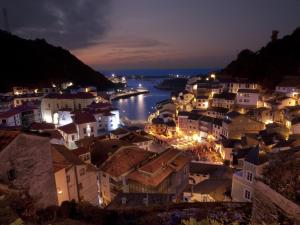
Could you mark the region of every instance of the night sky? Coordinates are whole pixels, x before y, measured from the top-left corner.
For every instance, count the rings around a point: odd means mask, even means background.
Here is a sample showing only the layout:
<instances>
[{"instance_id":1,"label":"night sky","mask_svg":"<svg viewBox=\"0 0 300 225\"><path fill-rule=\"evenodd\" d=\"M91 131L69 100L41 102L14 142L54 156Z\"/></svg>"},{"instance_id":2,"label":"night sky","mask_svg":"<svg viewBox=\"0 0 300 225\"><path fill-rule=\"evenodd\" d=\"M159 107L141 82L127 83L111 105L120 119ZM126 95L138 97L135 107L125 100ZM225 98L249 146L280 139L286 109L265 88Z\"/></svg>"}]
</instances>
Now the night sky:
<instances>
[{"instance_id":1,"label":"night sky","mask_svg":"<svg viewBox=\"0 0 300 225\"><path fill-rule=\"evenodd\" d=\"M15 34L29 38L45 38L49 43L61 46L68 49L86 63L97 69L155 68L181 68L222 67L234 59L239 51L245 48L257 50L269 41L272 30L276 29L280 31L280 36L290 33L300 24L300 0L294 0L166 0L31 0L0 0L0 8L7 8L10 31ZM3 29L3 19L1 14L0 25Z\"/></svg>"}]
</instances>

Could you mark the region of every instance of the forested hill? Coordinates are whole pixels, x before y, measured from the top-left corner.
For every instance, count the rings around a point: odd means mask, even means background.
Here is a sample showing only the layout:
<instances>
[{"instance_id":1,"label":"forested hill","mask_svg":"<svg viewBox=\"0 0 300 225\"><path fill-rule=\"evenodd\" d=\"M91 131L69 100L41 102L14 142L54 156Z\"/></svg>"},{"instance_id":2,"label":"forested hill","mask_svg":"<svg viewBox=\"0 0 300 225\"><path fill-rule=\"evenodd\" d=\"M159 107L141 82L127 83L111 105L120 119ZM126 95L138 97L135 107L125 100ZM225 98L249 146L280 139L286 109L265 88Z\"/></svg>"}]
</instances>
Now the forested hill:
<instances>
[{"instance_id":1,"label":"forested hill","mask_svg":"<svg viewBox=\"0 0 300 225\"><path fill-rule=\"evenodd\" d=\"M0 30L0 71L1 77L0 88L0 92L7 91L13 86L22 86L26 85L31 86L43 86L58 82L71 81L75 84L80 85L92 85L96 86L100 89L104 89L112 87L112 83L106 79L103 75L85 64L78 59L68 51L60 47L56 47L49 44L44 40L39 39L35 40L27 40Z\"/></svg>"},{"instance_id":2,"label":"forested hill","mask_svg":"<svg viewBox=\"0 0 300 225\"><path fill-rule=\"evenodd\" d=\"M259 51L255 52L247 49L243 50L238 54L237 59L233 61L220 72L220 74L233 76L234 77L246 77L254 81L258 81L266 87L272 88L285 76L298 76L300 80L300 26L290 35L285 36L279 40L275 37L265 46L260 49Z\"/></svg>"}]
</instances>

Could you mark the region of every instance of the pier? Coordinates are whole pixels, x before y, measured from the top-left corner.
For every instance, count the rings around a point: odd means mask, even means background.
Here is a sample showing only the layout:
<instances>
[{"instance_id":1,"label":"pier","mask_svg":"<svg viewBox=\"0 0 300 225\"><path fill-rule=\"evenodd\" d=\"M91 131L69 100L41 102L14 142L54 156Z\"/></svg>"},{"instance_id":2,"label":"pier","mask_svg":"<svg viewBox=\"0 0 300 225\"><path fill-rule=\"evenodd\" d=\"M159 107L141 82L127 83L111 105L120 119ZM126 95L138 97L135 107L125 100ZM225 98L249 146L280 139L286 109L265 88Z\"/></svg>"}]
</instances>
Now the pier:
<instances>
[{"instance_id":1,"label":"pier","mask_svg":"<svg viewBox=\"0 0 300 225\"><path fill-rule=\"evenodd\" d=\"M110 99L111 101L125 98L128 98L132 96L136 96L141 94L145 94L149 93L149 90L145 89L136 89L132 90L125 90L121 92L113 93L110 97Z\"/></svg>"}]
</instances>

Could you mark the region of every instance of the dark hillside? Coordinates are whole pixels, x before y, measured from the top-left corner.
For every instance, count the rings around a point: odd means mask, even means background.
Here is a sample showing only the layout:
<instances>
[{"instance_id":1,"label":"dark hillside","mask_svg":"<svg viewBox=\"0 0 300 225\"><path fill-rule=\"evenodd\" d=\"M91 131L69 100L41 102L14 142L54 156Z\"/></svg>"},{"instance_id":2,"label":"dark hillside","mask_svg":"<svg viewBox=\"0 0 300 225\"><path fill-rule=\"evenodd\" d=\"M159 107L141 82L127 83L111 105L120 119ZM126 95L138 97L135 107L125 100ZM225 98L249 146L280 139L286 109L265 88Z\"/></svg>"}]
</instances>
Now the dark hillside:
<instances>
[{"instance_id":1,"label":"dark hillside","mask_svg":"<svg viewBox=\"0 0 300 225\"><path fill-rule=\"evenodd\" d=\"M229 75L235 77L246 77L254 81L257 81L264 85L264 86L272 88L286 75L291 76L298 76L300 80L300 28L297 28L292 34L286 36L281 39L274 39L265 46L260 49L259 51L255 52L247 49L242 51L238 54L237 59L233 61L220 72L224 75Z\"/></svg>"},{"instance_id":2,"label":"dark hillside","mask_svg":"<svg viewBox=\"0 0 300 225\"><path fill-rule=\"evenodd\" d=\"M82 85L92 85L96 86L100 89L104 89L112 87L112 83L109 81L101 74L85 64L78 59L68 51L60 47L55 47L49 44L44 40L29 40L23 39L0 30L0 71L1 77L0 88L1 92L6 91L13 86L42 86L49 85L53 82L58 82L71 81L75 84Z\"/></svg>"}]
</instances>

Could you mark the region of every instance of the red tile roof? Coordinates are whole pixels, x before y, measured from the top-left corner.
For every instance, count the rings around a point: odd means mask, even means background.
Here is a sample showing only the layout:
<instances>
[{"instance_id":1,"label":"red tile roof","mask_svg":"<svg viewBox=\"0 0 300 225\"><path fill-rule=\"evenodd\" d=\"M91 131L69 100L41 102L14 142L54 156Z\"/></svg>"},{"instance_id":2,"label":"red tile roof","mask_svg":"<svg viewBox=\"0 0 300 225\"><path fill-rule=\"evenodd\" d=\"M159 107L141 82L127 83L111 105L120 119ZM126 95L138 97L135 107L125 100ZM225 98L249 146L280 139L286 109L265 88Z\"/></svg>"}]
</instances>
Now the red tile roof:
<instances>
[{"instance_id":1,"label":"red tile roof","mask_svg":"<svg viewBox=\"0 0 300 225\"><path fill-rule=\"evenodd\" d=\"M67 134L72 134L77 133L77 131L75 123L71 123L60 127L58 127L58 129Z\"/></svg>"},{"instance_id":2,"label":"red tile roof","mask_svg":"<svg viewBox=\"0 0 300 225\"><path fill-rule=\"evenodd\" d=\"M96 98L93 95L93 94L86 92L80 92L75 94L65 93L61 94L57 93L51 93L46 96L45 97L45 98L62 99L91 99Z\"/></svg>"},{"instance_id":3,"label":"red tile roof","mask_svg":"<svg viewBox=\"0 0 300 225\"><path fill-rule=\"evenodd\" d=\"M36 109L36 107L29 105L21 105L19 106L18 106L9 110L4 112L0 112L0 118L8 118L15 115L23 112L30 111Z\"/></svg>"},{"instance_id":4,"label":"red tile roof","mask_svg":"<svg viewBox=\"0 0 300 225\"><path fill-rule=\"evenodd\" d=\"M59 131L57 130L51 130L53 131L48 131L49 134L50 132L51 138L58 139L62 139L63 137Z\"/></svg>"},{"instance_id":5,"label":"red tile roof","mask_svg":"<svg viewBox=\"0 0 300 225\"><path fill-rule=\"evenodd\" d=\"M129 174L128 179L139 183L145 185L149 186L156 187L168 177L171 173L180 171L184 166L188 164L190 160L187 156L183 155L183 153L176 150L167 150L155 159L147 163L141 167L137 170Z\"/></svg>"},{"instance_id":6,"label":"red tile roof","mask_svg":"<svg viewBox=\"0 0 300 225\"><path fill-rule=\"evenodd\" d=\"M91 151L87 148L83 147L80 147L71 151L78 156L85 154L90 152Z\"/></svg>"},{"instance_id":7,"label":"red tile roof","mask_svg":"<svg viewBox=\"0 0 300 225\"><path fill-rule=\"evenodd\" d=\"M96 122L96 120L94 116L89 112L77 112L76 114L75 112L74 119L74 123L78 124L82 124Z\"/></svg>"},{"instance_id":8,"label":"red tile roof","mask_svg":"<svg viewBox=\"0 0 300 225\"><path fill-rule=\"evenodd\" d=\"M51 130L55 129L55 125L51 123L47 123L43 122L44 123L33 122L35 123L32 123L30 128L33 130Z\"/></svg>"},{"instance_id":9,"label":"red tile roof","mask_svg":"<svg viewBox=\"0 0 300 225\"><path fill-rule=\"evenodd\" d=\"M137 166L143 161L149 158L153 153L144 150L136 147L128 146L130 147L125 147L120 149L116 152L101 166L101 170L115 177L118 177L129 171L133 169Z\"/></svg>"}]
</instances>

